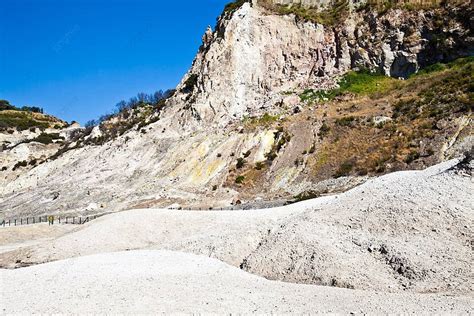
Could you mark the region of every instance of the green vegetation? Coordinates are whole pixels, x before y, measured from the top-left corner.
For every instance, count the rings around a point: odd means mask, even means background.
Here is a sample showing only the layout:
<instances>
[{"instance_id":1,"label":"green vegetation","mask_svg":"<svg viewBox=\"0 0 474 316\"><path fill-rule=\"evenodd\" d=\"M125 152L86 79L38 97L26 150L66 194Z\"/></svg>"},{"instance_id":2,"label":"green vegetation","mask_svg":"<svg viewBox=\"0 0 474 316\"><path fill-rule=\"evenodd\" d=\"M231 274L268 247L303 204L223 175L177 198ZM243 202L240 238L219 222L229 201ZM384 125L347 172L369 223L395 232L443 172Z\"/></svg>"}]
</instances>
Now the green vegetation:
<instances>
[{"instance_id":1,"label":"green vegetation","mask_svg":"<svg viewBox=\"0 0 474 316\"><path fill-rule=\"evenodd\" d=\"M318 90L308 89L303 92L300 96L301 101L312 102L330 101L339 96L349 93L357 95L365 95L372 96L386 92L398 82L398 80L378 73L374 73L367 70L363 70L359 71L351 71L344 75L338 83L339 87L331 90Z\"/></svg>"},{"instance_id":2,"label":"green vegetation","mask_svg":"<svg viewBox=\"0 0 474 316\"><path fill-rule=\"evenodd\" d=\"M268 162L272 162L278 155L278 153L283 147L286 143L290 142L292 136L281 127L274 133L274 137L275 141L271 149L268 153L265 154L265 158L266 158Z\"/></svg>"},{"instance_id":3,"label":"green vegetation","mask_svg":"<svg viewBox=\"0 0 474 316\"><path fill-rule=\"evenodd\" d=\"M10 110L21 111L39 113L43 113L43 109L39 107L32 106L24 106L20 108L10 104L9 101L5 100L0 100L0 111Z\"/></svg>"},{"instance_id":4,"label":"green vegetation","mask_svg":"<svg viewBox=\"0 0 474 316\"><path fill-rule=\"evenodd\" d=\"M325 139L323 138L326 137L330 131L330 126L325 122L323 122L322 125L319 130L318 135L321 139ZM314 144L312 148L313 150L314 153ZM310 151L308 152L312 153L310 148Z\"/></svg>"},{"instance_id":5,"label":"green vegetation","mask_svg":"<svg viewBox=\"0 0 474 316\"><path fill-rule=\"evenodd\" d=\"M406 156L405 161L408 165L409 164L414 161L420 158L420 153L418 151L414 150L413 150Z\"/></svg>"},{"instance_id":6,"label":"green vegetation","mask_svg":"<svg viewBox=\"0 0 474 316\"><path fill-rule=\"evenodd\" d=\"M249 2L249 0L238 0L231 2L226 5L224 9L224 13L231 13L239 9L244 3Z\"/></svg>"},{"instance_id":7,"label":"green vegetation","mask_svg":"<svg viewBox=\"0 0 474 316\"><path fill-rule=\"evenodd\" d=\"M43 121L35 118L32 113L21 111L0 111L0 130L5 130L8 128L15 128L20 131L26 130L35 127L44 129L49 127L50 123L47 121Z\"/></svg>"},{"instance_id":8,"label":"green vegetation","mask_svg":"<svg viewBox=\"0 0 474 316\"><path fill-rule=\"evenodd\" d=\"M359 95L371 95L375 93L383 92L392 87L392 83L397 81L396 79L383 75L379 73L374 73L367 70L362 70L360 71L347 73L339 83L339 87L336 92L336 96L348 92L353 93Z\"/></svg>"},{"instance_id":9,"label":"green vegetation","mask_svg":"<svg viewBox=\"0 0 474 316\"><path fill-rule=\"evenodd\" d=\"M328 26L333 26L346 19L349 13L349 0L336 0L332 7L321 11L316 8L305 8L304 6L295 4L291 5L283 5L275 4L271 1L267 0L259 0L259 4L267 9L279 14L284 15L293 14L303 20L321 24Z\"/></svg>"},{"instance_id":10,"label":"green vegetation","mask_svg":"<svg viewBox=\"0 0 474 316\"><path fill-rule=\"evenodd\" d=\"M244 117L243 122L247 127L251 128L260 127L268 127L270 126L279 120L279 115L273 115L266 113L259 117Z\"/></svg>"},{"instance_id":11,"label":"green vegetation","mask_svg":"<svg viewBox=\"0 0 474 316\"><path fill-rule=\"evenodd\" d=\"M352 126L356 119L354 116L348 116L340 118L339 118L335 120L336 125L343 126L343 127L347 127Z\"/></svg>"},{"instance_id":12,"label":"green vegetation","mask_svg":"<svg viewBox=\"0 0 474 316\"><path fill-rule=\"evenodd\" d=\"M244 182L245 178L244 176L239 176L235 179L235 183L238 184L242 184Z\"/></svg>"},{"instance_id":13,"label":"green vegetation","mask_svg":"<svg viewBox=\"0 0 474 316\"><path fill-rule=\"evenodd\" d=\"M19 162L18 162L14 165L13 170L14 171L19 168L21 167L25 167L28 166L28 162L26 161L21 161Z\"/></svg>"},{"instance_id":14,"label":"green vegetation","mask_svg":"<svg viewBox=\"0 0 474 316\"><path fill-rule=\"evenodd\" d=\"M59 140L64 138L60 136L59 137L59 133L51 133L49 134L45 133L41 133L40 135L33 139L28 142L38 142L44 144L49 144L54 143L54 140Z\"/></svg>"},{"instance_id":15,"label":"green vegetation","mask_svg":"<svg viewBox=\"0 0 474 316\"><path fill-rule=\"evenodd\" d=\"M197 84L198 79L198 75L196 74L191 74L184 83L184 85L182 89L183 92L188 93L192 92L194 88Z\"/></svg>"},{"instance_id":16,"label":"green vegetation","mask_svg":"<svg viewBox=\"0 0 474 316\"><path fill-rule=\"evenodd\" d=\"M316 155L307 157L307 165L311 167L317 179L324 179L330 176L339 177L353 174L362 175L390 172L410 168L421 168L437 162L439 150L447 140L452 138L453 134L459 127L459 118L472 116L474 108L474 57L467 57L445 64L436 64L425 69L405 80L389 86L383 94L377 94L369 100L358 94L337 101L337 109L328 112L319 134L321 141ZM392 120L386 120L383 125L375 126L372 121L374 116L391 116ZM470 134L469 126L463 130L462 135ZM355 80L349 80L352 84Z\"/></svg>"},{"instance_id":17,"label":"green vegetation","mask_svg":"<svg viewBox=\"0 0 474 316\"><path fill-rule=\"evenodd\" d=\"M354 167L354 161L352 160L346 160L340 165L334 176L334 177L339 178L339 177L348 176Z\"/></svg>"},{"instance_id":18,"label":"green vegetation","mask_svg":"<svg viewBox=\"0 0 474 316\"><path fill-rule=\"evenodd\" d=\"M255 165L255 169L258 170L262 170L264 168L265 164L262 162L257 162Z\"/></svg>"},{"instance_id":19,"label":"green vegetation","mask_svg":"<svg viewBox=\"0 0 474 316\"><path fill-rule=\"evenodd\" d=\"M417 75L411 77L409 84L420 77L423 78L430 74L438 72L445 73L440 82L434 83L423 89L415 96L399 100L393 107L393 119L406 120L428 119L420 127L429 128L435 128L437 121L447 117L454 113L466 113L474 111L474 57L467 57L448 64L436 64L421 72Z\"/></svg>"},{"instance_id":20,"label":"green vegetation","mask_svg":"<svg viewBox=\"0 0 474 316\"><path fill-rule=\"evenodd\" d=\"M246 163L246 160L243 158L239 158L237 159L236 168L239 169L243 168Z\"/></svg>"},{"instance_id":21,"label":"green vegetation","mask_svg":"<svg viewBox=\"0 0 474 316\"><path fill-rule=\"evenodd\" d=\"M291 203L294 203L303 201L316 198L319 198L321 195L313 191L306 191L294 196L293 202L292 200Z\"/></svg>"},{"instance_id":22,"label":"green vegetation","mask_svg":"<svg viewBox=\"0 0 474 316\"><path fill-rule=\"evenodd\" d=\"M365 5L358 8L358 11L367 10L372 8L376 9L379 13L383 14L392 9L401 9L410 11L424 9L436 8L442 5L443 1L439 0L407 0L403 1L395 0L369 0Z\"/></svg>"}]
</instances>

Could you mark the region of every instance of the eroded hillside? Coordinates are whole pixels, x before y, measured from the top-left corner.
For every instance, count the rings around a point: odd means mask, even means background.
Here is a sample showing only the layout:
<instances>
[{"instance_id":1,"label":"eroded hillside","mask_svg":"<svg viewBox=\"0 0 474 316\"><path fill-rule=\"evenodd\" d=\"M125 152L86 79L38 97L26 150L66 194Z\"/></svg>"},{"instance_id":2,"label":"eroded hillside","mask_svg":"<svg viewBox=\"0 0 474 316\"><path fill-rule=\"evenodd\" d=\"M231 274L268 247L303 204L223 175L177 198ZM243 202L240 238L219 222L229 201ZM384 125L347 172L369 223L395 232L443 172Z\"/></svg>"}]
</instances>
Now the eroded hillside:
<instances>
[{"instance_id":1,"label":"eroded hillside","mask_svg":"<svg viewBox=\"0 0 474 316\"><path fill-rule=\"evenodd\" d=\"M293 12L276 12L258 2L239 1L227 7L214 31L208 30L192 67L173 94L156 105L143 104L129 113L121 113L94 128L66 133L62 142L36 166L28 163L37 157L27 156L27 165L11 170L14 164L0 174L0 208L2 217L48 214L87 214L141 207L172 206L211 208L228 207L233 204L266 205L266 201L283 202L347 189L373 176L398 170L423 168L470 150L472 145L473 59L464 57L473 54L471 8L463 4L439 6L421 10L394 8L383 11L367 6L359 10L350 9L343 20L322 24ZM12 147L1 153L11 158Z\"/></svg>"}]
</instances>

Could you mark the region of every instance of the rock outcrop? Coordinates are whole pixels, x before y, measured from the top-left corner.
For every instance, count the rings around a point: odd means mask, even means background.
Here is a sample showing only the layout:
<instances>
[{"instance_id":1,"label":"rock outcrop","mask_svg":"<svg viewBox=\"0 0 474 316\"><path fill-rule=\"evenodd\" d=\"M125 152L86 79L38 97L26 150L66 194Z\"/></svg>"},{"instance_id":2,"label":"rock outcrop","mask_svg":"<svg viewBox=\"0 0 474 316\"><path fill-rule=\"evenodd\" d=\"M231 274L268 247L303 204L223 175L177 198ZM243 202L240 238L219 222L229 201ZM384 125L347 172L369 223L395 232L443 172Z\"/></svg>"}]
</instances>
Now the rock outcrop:
<instances>
[{"instance_id":1,"label":"rock outcrop","mask_svg":"<svg viewBox=\"0 0 474 316\"><path fill-rule=\"evenodd\" d=\"M183 105L183 115L223 126L236 119L265 112L280 111L274 107L281 99L281 93L315 87L322 89L333 87L337 77L352 69L369 69L394 77L406 78L420 69L437 62L447 62L457 58L474 54L474 39L472 33L472 9L469 5L448 7L431 10L418 10L410 11L397 9L382 13L372 10L353 11L347 18L333 26L326 26L308 21L293 14L277 15L259 6L260 1L244 2L240 10L223 15L220 19L211 42L209 31L189 73L178 88L176 104ZM319 1L302 2L307 6L327 2ZM186 89L191 77L193 86Z\"/></svg>"}]
</instances>

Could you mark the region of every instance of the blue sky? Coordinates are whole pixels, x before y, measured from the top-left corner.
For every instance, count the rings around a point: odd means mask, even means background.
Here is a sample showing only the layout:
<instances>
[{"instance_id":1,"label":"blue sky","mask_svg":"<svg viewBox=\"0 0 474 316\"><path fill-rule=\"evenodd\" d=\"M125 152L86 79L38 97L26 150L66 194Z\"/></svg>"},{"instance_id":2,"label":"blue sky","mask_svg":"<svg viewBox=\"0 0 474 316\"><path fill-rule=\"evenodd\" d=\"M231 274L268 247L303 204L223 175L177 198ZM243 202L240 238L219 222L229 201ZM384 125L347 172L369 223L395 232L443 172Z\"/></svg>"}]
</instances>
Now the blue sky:
<instances>
[{"instance_id":1,"label":"blue sky","mask_svg":"<svg viewBox=\"0 0 474 316\"><path fill-rule=\"evenodd\" d=\"M76 120L82 123L113 110L115 104L122 99L126 100L140 92L151 93L160 89L174 88L188 69L201 43L201 37L208 25L215 26L216 18L229 0L183 0L179 1L125 0L0 0L0 99L5 99L17 106L29 105L43 107L45 111L68 121Z\"/></svg>"}]
</instances>

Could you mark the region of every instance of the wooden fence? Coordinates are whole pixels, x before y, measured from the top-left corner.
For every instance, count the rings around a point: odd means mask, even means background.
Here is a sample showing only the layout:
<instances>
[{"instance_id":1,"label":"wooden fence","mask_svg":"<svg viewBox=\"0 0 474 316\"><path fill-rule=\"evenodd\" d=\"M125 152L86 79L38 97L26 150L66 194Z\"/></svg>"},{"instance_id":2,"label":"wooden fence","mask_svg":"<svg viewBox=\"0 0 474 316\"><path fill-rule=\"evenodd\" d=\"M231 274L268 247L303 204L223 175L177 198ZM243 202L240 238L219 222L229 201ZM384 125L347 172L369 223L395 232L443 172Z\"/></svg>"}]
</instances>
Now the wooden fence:
<instances>
[{"instance_id":1,"label":"wooden fence","mask_svg":"<svg viewBox=\"0 0 474 316\"><path fill-rule=\"evenodd\" d=\"M4 220L0 223L0 227L8 227L15 226L30 225L40 223L49 223L50 225L59 224L66 224L81 225L86 223L97 218L99 216L94 216L87 217L75 216L64 216L62 217L58 216L47 216L31 217L16 219L12 219Z\"/></svg>"}]
</instances>

